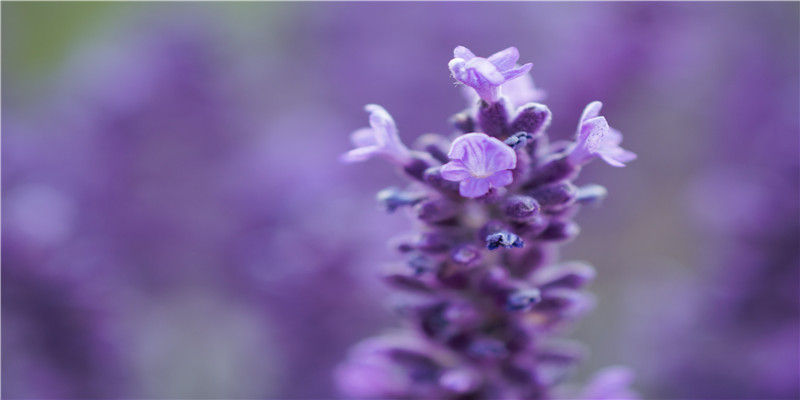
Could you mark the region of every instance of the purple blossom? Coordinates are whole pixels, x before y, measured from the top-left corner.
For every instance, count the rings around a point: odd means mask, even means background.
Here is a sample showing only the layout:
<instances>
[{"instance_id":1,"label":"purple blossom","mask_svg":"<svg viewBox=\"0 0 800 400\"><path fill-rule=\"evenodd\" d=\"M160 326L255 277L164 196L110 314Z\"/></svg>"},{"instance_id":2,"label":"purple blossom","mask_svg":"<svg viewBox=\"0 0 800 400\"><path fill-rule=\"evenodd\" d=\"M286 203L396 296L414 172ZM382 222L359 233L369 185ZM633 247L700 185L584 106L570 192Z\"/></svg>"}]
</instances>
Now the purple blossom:
<instances>
[{"instance_id":1,"label":"purple blossom","mask_svg":"<svg viewBox=\"0 0 800 400\"><path fill-rule=\"evenodd\" d=\"M595 157L599 157L611 166L624 167L626 163L637 159L637 154L619 147L623 137L620 132L610 127L605 118L599 115L603 103L595 101L586 106L582 114L578 127L576 143L569 155L569 161L575 165L582 165L587 163Z\"/></svg>"},{"instance_id":2,"label":"purple blossom","mask_svg":"<svg viewBox=\"0 0 800 400\"><path fill-rule=\"evenodd\" d=\"M352 133L351 140L356 148L340 156L343 162L351 163L364 161L374 156L379 155L384 157L396 164L403 166L409 165L413 160L410 151L400 140L394 120L384 108L375 104L369 104L365 106L365 110L370 113L369 119L370 127L357 130Z\"/></svg>"},{"instance_id":3,"label":"purple blossom","mask_svg":"<svg viewBox=\"0 0 800 400\"><path fill-rule=\"evenodd\" d=\"M471 133L459 137L452 144L448 156L452 161L442 167L442 177L450 181L459 182L459 192L463 197L474 198L485 195L492 188L499 188L511 184L513 180L511 171L516 165L517 160L515 151L510 147L499 140L482 133Z\"/></svg>"},{"instance_id":4,"label":"purple blossom","mask_svg":"<svg viewBox=\"0 0 800 400\"><path fill-rule=\"evenodd\" d=\"M578 236L579 228L572 219L581 205L603 195L603 190L595 186L581 197L581 190L572 183L582 168L569 164L563 147L547 146L550 112L546 105L531 103L518 108L505 96L495 103L477 105L451 119L464 133L453 140L446 156L447 138L429 133L416 144L426 151L413 154L414 160L436 159L445 165L427 164L421 174L406 165L403 171L416 181L405 190L392 188L381 191L380 202L414 208L411 214L424 229L412 235L404 235L392 246L403 254L406 262L389 264L382 274L385 282L397 290L414 294L394 306L410 324L394 335L368 339L357 345L337 372L337 382L348 397L410 399L539 399L554 398L571 367L582 357L576 345L557 345L551 336L593 306L593 296L584 289L596 275L593 267L582 263L554 263L553 245ZM513 47L484 60L476 57L464 47L458 47L450 67L458 78L477 90L496 96L499 84L529 69L529 65L512 69L519 55ZM582 116L581 127L588 126L586 135L573 152L583 162L582 150L589 159L601 148L600 156L629 159L598 143L608 139L610 128L595 134L600 103L593 103ZM571 391L571 397L607 399L628 395L629 374L622 370L613 370L594 381L585 392ZM464 198L482 198L474 203Z\"/></svg>"},{"instance_id":5,"label":"purple blossom","mask_svg":"<svg viewBox=\"0 0 800 400\"><path fill-rule=\"evenodd\" d=\"M533 65L529 63L517 67L516 63L519 58L519 53L516 47L510 47L494 54L487 58L478 57L467 48L463 46L459 46L454 49L454 58L448 64L454 78L458 81L474 89L481 98L488 103L494 103L498 101L500 94L499 87L504 84L528 72Z\"/></svg>"}]
</instances>

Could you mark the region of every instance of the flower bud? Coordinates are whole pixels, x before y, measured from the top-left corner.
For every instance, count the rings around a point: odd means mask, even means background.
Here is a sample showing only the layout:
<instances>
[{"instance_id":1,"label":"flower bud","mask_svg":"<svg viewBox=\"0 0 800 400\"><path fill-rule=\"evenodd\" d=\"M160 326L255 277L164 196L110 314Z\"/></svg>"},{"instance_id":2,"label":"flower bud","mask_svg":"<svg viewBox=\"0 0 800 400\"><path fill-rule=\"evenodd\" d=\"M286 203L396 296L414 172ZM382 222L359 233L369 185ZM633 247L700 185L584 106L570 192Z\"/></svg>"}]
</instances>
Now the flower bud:
<instances>
[{"instance_id":1,"label":"flower bud","mask_svg":"<svg viewBox=\"0 0 800 400\"><path fill-rule=\"evenodd\" d=\"M535 198L543 208L562 208L570 205L575 202L578 191L577 187L569 182L561 182L543 186L538 188L527 193L532 197Z\"/></svg>"},{"instance_id":2,"label":"flower bud","mask_svg":"<svg viewBox=\"0 0 800 400\"><path fill-rule=\"evenodd\" d=\"M540 203L535 199L529 196L519 195L514 196L511 196L506 199L503 204L503 211L506 217L515 221L524 221L530 219L540 211Z\"/></svg>"},{"instance_id":3,"label":"flower bud","mask_svg":"<svg viewBox=\"0 0 800 400\"><path fill-rule=\"evenodd\" d=\"M600 185L594 184L590 184L581 187L578 189L577 198L577 202L583 204L591 205L593 206L598 205L604 200L608 193L607 189Z\"/></svg>"},{"instance_id":4,"label":"flower bud","mask_svg":"<svg viewBox=\"0 0 800 400\"><path fill-rule=\"evenodd\" d=\"M541 294L539 290L535 288L530 288L513 292L508 295L506 303L506 309L510 311L524 311L529 309L541 300Z\"/></svg>"},{"instance_id":5,"label":"flower bud","mask_svg":"<svg viewBox=\"0 0 800 400\"><path fill-rule=\"evenodd\" d=\"M481 131L489 136L501 138L508 135L506 134L508 122L508 111L504 100L502 97L501 100L490 104L483 101L480 102L477 113L477 119L478 125Z\"/></svg>"},{"instance_id":6,"label":"flower bud","mask_svg":"<svg viewBox=\"0 0 800 400\"><path fill-rule=\"evenodd\" d=\"M458 214L459 208L453 202L442 198L437 199L427 200L418 203L414 208L414 210L420 220L431 223L441 222L454 217Z\"/></svg>"},{"instance_id":7,"label":"flower bud","mask_svg":"<svg viewBox=\"0 0 800 400\"><path fill-rule=\"evenodd\" d=\"M551 123L552 113L546 105L537 103L529 103L519 109L517 116L511 124L511 129L514 131L522 131L530 134L535 135L543 131Z\"/></svg>"},{"instance_id":8,"label":"flower bud","mask_svg":"<svg viewBox=\"0 0 800 400\"><path fill-rule=\"evenodd\" d=\"M551 222L547 228L542 233L537 236L537 240L550 241L564 241L572 239L580 233L580 229L578 225L572 221L560 221L556 220Z\"/></svg>"}]
</instances>

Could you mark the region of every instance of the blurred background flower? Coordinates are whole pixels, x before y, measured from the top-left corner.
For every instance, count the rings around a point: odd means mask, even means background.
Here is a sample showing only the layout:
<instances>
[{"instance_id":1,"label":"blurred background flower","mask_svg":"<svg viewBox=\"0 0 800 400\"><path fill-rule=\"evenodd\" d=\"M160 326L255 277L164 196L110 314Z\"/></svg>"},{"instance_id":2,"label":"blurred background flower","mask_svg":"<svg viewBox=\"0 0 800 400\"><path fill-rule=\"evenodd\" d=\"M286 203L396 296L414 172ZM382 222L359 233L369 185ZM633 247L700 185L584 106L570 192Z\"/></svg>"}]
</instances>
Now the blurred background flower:
<instances>
[{"instance_id":1,"label":"blurred background flower","mask_svg":"<svg viewBox=\"0 0 800 400\"><path fill-rule=\"evenodd\" d=\"M386 292L376 278L380 263L397 259L383 244L407 226L404 216L387 215L376 207L373 193L395 179L391 167L376 160L367 168L349 168L336 160L349 147L348 134L364 125L363 104L379 103L391 111L406 144L426 132L449 133L447 118L465 105L446 66L457 44L484 55L512 45L519 48L554 115L553 136L571 136L585 103L603 100L605 116L626 135L625 146L640 155L635 164L610 174L600 167L585 171L584 182L601 182L611 193L603 208L581 214L582 240L566 247L566 258L588 259L598 268L598 307L574 332L593 351L578 380L607 364L629 364L639 373L635 386L646 398L797 398L800 394L798 291L800 266L799 63L798 3L329 3L145 4L133 3L3 3L2 142L2 397L16 398L336 398L331 372L354 342L398 324L385 306Z\"/></svg>"}]
</instances>

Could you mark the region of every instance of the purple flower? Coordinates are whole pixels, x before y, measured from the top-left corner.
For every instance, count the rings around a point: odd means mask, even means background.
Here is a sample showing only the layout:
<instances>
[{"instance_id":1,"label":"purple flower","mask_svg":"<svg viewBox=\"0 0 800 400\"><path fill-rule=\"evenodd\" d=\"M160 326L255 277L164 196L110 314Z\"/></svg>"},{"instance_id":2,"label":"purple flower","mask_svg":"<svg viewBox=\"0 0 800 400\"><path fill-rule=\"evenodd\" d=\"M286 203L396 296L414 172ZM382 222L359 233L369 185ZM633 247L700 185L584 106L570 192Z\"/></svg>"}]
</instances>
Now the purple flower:
<instances>
[{"instance_id":1,"label":"purple flower","mask_svg":"<svg viewBox=\"0 0 800 400\"><path fill-rule=\"evenodd\" d=\"M442 167L442 176L445 180L460 182L459 189L461 196L471 198L479 197L487 193L491 187L497 188L509 185L513 180L511 171L516 165L516 154L513 149L499 140L482 133L470 133L459 137L452 144L448 156L452 161Z\"/></svg>"},{"instance_id":2,"label":"purple flower","mask_svg":"<svg viewBox=\"0 0 800 400\"><path fill-rule=\"evenodd\" d=\"M587 163L595 157L600 157L611 166L624 167L626 163L637 159L637 154L619 147L623 137L620 132L610 127L605 118L599 115L603 103L595 101L586 106L580 119L577 135L577 141L569 156L569 161L575 165L582 165Z\"/></svg>"},{"instance_id":3,"label":"purple flower","mask_svg":"<svg viewBox=\"0 0 800 400\"><path fill-rule=\"evenodd\" d=\"M556 260L550 246L576 236L580 229L572 219L581 204L604 194L596 188L583 193L573 182L581 168L565 156L565 146L550 146L546 129L552 116L546 105L533 103L515 107L509 96L499 96L500 84L527 71L531 66L515 67L518 54L512 47L487 59L477 58L465 48L459 46L450 65L456 78L474 88L485 101L500 100L489 104L482 101L451 119L463 134L455 139L446 155L444 137L428 137L416 143L425 150L410 153L416 162L424 156L446 164L422 162L423 174L406 174L415 181L407 188L381 191L380 199L399 206L411 206L421 229L417 234L401 237L393 246L405 255L405 262L388 265L382 277L391 287L414 296L397 302L394 309L410 323L393 338L381 337L366 340L357 346L337 372L337 381L348 398L439 399L528 399L565 398L603 400L631 394L628 388L631 376L626 370L612 370L599 377L583 392L572 390L559 395L560 383L582 355L574 346L554 346L550 339L565 326L593 306L593 296L584 290L596 274L592 267L581 263L550 264ZM619 163L632 157L616 154L618 141L607 125L598 131L600 103L591 103L581 119L578 143L569 149L580 163L601 155ZM489 254L491 250L504 253L501 258ZM463 198L481 198L471 203Z\"/></svg>"},{"instance_id":4,"label":"purple flower","mask_svg":"<svg viewBox=\"0 0 800 400\"><path fill-rule=\"evenodd\" d=\"M374 104L367 104L364 109L369 113L370 127L357 130L352 133L351 140L356 148L342 155L340 160L349 163L364 161L376 155L382 156L396 164L404 166L409 165L413 160L410 151L401 141L398 135L396 125L390 114L381 106Z\"/></svg>"},{"instance_id":5,"label":"purple flower","mask_svg":"<svg viewBox=\"0 0 800 400\"><path fill-rule=\"evenodd\" d=\"M483 100L489 103L495 103L499 98L499 86L526 73L531 69L532 64L528 63L518 67L516 63L519 58L519 53L516 47L510 47L494 54L487 58L478 57L464 46L459 46L454 49L454 57L448 65L455 79L464 84L473 88Z\"/></svg>"}]
</instances>

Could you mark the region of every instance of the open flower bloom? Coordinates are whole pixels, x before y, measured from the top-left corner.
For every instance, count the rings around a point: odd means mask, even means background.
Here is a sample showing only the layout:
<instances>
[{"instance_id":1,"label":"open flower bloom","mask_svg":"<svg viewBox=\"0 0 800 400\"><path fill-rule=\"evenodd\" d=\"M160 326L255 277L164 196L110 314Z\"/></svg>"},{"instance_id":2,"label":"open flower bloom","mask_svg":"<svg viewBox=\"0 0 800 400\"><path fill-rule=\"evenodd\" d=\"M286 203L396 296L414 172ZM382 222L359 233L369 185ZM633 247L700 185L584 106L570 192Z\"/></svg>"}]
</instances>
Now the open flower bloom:
<instances>
[{"instance_id":1,"label":"open flower bloom","mask_svg":"<svg viewBox=\"0 0 800 400\"><path fill-rule=\"evenodd\" d=\"M464 46L459 46L454 49L454 57L448 65L455 79L460 82L473 88L482 99L489 103L495 103L499 98L500 94L499 87L509 81L527 73L533 65L529 63L517 67L516 63L519 58L519 53L516 47L510 47L494 54L487 58L478 57Z\"/></svg>"},{"instance_id":2,"label":"open flower bloom","mask_svg":"<svg viewBox=\"0 0 800 400\"><path fill-rule=\"evenodd\" d=\"M410 164L413 160L410 151L400 140L394 120L384 108L375 104L369 104L365 106L365 110L370 113L369 119L370 127L360 129L353 132L351 136L351 141L356 148L342 155L339 160L348 163L364 161L376 155L382 156L394 163L403 166Z\"/></svg>"},{"instance_id":3,"label":"open flower bloom","mask_svg":"<svg viewBox=\"0 0 800 400\"><path fill-rule=\"evenodd\" d=\"M513 149L499 140L482 133L470 133L458 137L452 144L448 156L452 160L443 166L441 172L442 177L446 180L460 182L459 189L461 196L472 198L480 197L485 194L493 187L497 188L509 185L513 180L511 171L516 165L516 154Z\"/></svg>"},{"instance_id":4,"label":"open flower bloom","mask_svg":"<svg viewBox=\"0 0 800 400\"><path fill-rule=\"evenodd\" d=\"M637 159L637 154L619 147L623 137L620 132L610 127L605 118L599 115L603 103L596 101L587 105L583 112L578 126L577 141L568 157L571 163L575 165L582 165L587 163L595 157L599 157L610 165L617 167L624 167L626 163Z\"/></svg>"}]
</instances>

